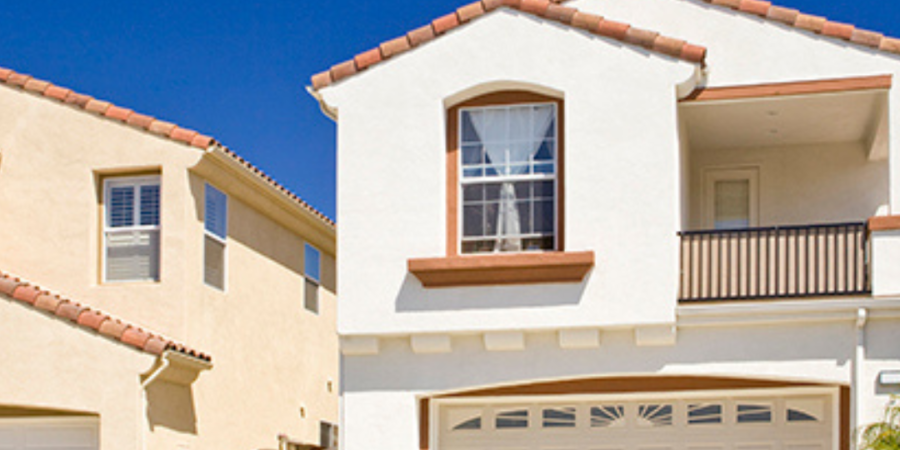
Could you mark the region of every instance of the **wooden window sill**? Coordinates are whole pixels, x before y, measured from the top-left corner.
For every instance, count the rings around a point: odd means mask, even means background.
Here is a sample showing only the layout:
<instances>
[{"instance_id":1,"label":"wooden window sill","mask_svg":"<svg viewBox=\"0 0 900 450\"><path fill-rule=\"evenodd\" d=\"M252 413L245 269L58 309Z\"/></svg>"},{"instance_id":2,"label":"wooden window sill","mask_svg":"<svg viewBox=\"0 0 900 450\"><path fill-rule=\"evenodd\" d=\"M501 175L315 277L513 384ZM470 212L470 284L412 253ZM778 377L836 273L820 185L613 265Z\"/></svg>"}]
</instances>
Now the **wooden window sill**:
<instances>
[{"instance_id":1,"label":"wooden window sill","mask_svg":"<svg viewBox=\"0 0 900 450\"><path fill-rule=\"evenodd\" d=\"M552 252L509 254L468 255L432 258L416 258L408 260L408 270L427 288L525 284L548 283L577 283L582 281L594 264L594 251L583 252Z\"/></svg>"}]
</instances>

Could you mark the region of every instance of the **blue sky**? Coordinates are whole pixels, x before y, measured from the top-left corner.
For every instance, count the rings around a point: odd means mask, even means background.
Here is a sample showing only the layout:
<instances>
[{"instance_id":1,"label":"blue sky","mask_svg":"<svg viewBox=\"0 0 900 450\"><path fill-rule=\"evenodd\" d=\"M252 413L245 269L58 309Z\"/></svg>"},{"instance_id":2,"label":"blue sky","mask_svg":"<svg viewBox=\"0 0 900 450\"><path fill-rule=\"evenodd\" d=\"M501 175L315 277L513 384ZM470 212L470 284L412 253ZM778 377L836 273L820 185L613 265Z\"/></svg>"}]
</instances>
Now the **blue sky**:
<instances>
[{"instance_id":1,"label":"blue sky","mask_svg":"<svg viewBox=\"0 0 900 450\"><path fill-rule=\"evenodd\" d=\"M323 1L241 2L229 0L126 2L81 0L77 2L33 0L25 2L5 2L0 11L0 27L3 31L0 66L10 68L213 136L266 171L330 217L335 217L335 125L319 111L317 103L304 91L310 76L390 38L394 38L458 7L469 0ZM783 0L774 3L900 37L900 3L883 0Z\"/></svg>"}]
</instances>

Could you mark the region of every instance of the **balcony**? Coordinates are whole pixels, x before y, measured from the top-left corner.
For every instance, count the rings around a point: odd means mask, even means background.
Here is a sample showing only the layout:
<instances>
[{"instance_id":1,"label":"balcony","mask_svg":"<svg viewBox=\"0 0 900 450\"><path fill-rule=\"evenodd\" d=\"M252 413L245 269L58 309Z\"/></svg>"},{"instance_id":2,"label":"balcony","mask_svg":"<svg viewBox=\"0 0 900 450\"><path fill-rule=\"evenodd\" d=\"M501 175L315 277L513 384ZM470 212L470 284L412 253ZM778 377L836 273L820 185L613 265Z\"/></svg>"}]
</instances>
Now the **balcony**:
<instances>
[{"instance_id":1,"label":"balcony","mask_svg":"<svg viewBox=\"0 0 900 450\"><path fill-rule=\"evenodd\" d=\"M686 232L679 233L681 240L680 302L722 301L861 295L870 293L868 260L867 256L868 236L865 222L846 223Z\"/></svg>"}]
</instances>

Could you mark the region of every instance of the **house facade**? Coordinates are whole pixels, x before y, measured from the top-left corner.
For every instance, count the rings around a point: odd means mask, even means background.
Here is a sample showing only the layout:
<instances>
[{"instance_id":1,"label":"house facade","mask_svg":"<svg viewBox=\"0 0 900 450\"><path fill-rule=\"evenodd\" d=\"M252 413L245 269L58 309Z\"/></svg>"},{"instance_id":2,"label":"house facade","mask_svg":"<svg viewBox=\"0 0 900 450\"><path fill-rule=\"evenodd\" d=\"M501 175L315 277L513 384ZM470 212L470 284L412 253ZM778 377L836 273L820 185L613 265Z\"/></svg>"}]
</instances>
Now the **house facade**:
<instances>
[{"instance_id":1,"label":"house facade","mask_svg":"<svg viewBox=\"0 0 900 450\"><path fill-rule=\"evenodd\" d=\"M335 224L245 160L208 136L3 68L0 77L0 206L7 213L0 223L0 323L5 331L0 341L0 449L295 449L304 445L330 447L338 412L338 340L336 335Z\"/></svg>"},{"instance_id":2,"label":"house facade","mask_svg":"<svg viewBox=\"0 0 900 450\"><path fill-rule=\"evenodd\" d=\"M900 40L756 0L577 0L564 2L487 0L467 5L312 77L311 93L338 126L339 287L342 303L338 321L342 353L342 445L349 449L850 449L855 428L876 420L890 395L898 392L900 317L900 219L900 122L894 118L900 99L893 80L900 71Z\"/></svg>"}]
</instances>

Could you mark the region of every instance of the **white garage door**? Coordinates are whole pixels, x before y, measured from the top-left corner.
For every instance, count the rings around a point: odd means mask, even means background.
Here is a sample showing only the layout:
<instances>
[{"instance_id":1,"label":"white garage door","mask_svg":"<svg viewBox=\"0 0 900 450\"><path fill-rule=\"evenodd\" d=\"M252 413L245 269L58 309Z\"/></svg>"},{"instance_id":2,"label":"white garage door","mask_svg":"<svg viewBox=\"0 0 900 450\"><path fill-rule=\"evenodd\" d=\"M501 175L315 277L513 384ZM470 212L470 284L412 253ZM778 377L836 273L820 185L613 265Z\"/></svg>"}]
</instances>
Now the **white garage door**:
<instances>
[{"instance_id":1,"label":"white garage door","mask_svg":"<svg viewBox=\"0 0 900 450\"><path fill-rule=\"evenodd\" d=\"M0 450L33 450L37 449L46 450L98 450L98 426L95 420L50 418L46 419L0 419Z\"/></svg>"},{"instance_id":2,"label":"white garage door","mask_svg":"<svg viewBox=\"0 0 900 450\"><path fill-rule=\"evenodd\" d=\"M835 450L836 431L834 427L833 394L757 395L730 396L701 393L693 397L598 397L592 400L585 397L571 397L577 401L557 399L506 401L492 401L479 404L466 400L441 402L439 407L438 450L818 450Z\"/></svg>"}]
</instances>

